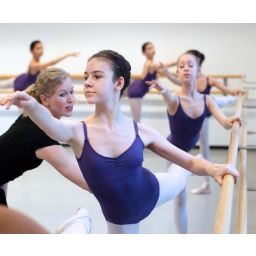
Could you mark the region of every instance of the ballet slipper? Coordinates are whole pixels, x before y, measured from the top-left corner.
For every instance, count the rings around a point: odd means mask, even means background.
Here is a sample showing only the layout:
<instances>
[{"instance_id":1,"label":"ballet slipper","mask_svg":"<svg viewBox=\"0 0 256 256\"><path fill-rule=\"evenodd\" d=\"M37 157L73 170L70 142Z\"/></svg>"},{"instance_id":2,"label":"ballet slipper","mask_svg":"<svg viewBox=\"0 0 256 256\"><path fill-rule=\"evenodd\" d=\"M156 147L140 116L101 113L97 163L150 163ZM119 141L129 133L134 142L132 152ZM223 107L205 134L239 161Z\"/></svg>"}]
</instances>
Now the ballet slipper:
<instances>
[{"instance_id":1,"label":"ballet slipper","mask_svg":"<svg viewBox=\"0 0 256 256\"><path fill-rule=\"evenodd\" d=\"M55 233L58 234L64 233L62 232L67 229L73 225L76 225L85 226L88 231L88 234L92 233L91 232L92 227L91 226L91 217L89 211L84 207L82 207L78 209L75 215L61 223L56 229ZM88 223L88 218L89 220L89 226ZM85 218L87 219L85 222Z\"/></svg>"}]
</instances>

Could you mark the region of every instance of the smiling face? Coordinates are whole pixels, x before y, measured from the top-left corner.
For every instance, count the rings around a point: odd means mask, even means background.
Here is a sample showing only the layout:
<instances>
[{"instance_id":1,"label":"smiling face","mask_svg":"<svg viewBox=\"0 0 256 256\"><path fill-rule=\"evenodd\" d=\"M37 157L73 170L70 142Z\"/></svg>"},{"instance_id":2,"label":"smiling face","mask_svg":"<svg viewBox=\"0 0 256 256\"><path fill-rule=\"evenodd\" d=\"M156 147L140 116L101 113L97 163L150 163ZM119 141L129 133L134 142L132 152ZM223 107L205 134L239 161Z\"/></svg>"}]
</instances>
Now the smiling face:
<instances>
[{"instance_id":1,"label":"smiling face","mask_svg":"<svg viewBox=\"0 0 256 256\"><path fill-rule=\"evenodd\" d=\"M84 73L85 78L84 87L84 93L88 103L91 104L95 104L108 101L113 101L113 97L117 96L119 97L121 89L124 86L120 85L120 80L124 79L121 77L114 81L114 75L110 61L103 58L91 58L87 64L86 69Z\"/></svg>"},{"instance_id":2,"label":"smiling face","mask_svg":"<svg viewBox=\"0 0 256 256\"><path fill-rule=\"evenodd\" d=\"M32 53L34 57L38 58L42 56L43 54L43 47L42 43L36 43L32 50L31 49L31 53Z\"/></svg>"},{"instance_id":3,"label":"smiling face","mask_svg":"<svg viewBox=\"0 0 256 256\"><path fill-rule=\"evenodd\" d=\"M41 95L42 104L46 107L48 108L51 113L55 118L59 119L63 116L69 117L72 116L74 101L74 95L73 86L71 81L69 77L67 77L60 86L56 89L54 93L51 97L47 97L43 95Z\"/></svg>"},{"instance_id":4,"label":"smiling face","mask_svg":"<svg viewBox=\"0 0 256 256\"><path fill-rule=\"evenodd\" d=\"M180 56L177 63L177 74L182 81L192 81L196 79L196 76L200 69L197 62L196 57L190 54L184 54Z\"/></svg>"}]
</instances>

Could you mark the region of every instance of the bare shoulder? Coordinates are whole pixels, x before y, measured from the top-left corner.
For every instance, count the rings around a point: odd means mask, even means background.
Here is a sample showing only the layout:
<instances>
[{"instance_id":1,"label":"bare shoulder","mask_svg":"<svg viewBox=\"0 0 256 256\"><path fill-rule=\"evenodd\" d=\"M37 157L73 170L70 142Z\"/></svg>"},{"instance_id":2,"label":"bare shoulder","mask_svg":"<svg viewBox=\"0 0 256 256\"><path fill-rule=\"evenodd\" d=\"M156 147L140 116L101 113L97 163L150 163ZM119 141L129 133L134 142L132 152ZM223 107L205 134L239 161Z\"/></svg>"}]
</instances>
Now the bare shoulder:
<instances>
[{"instance_id":1,"label":"bare shoulder","mask_svg":"<svg viewBox=\"0 0 256 256\"><path fill-rule=\"evenodd\" d=\"M154 141L160 136L161 136L159 132L153 128L147 125L140 123L138 123L138 126L139 134L143 142L145 147L150 144Z\"/></svg>"}]
</instances>

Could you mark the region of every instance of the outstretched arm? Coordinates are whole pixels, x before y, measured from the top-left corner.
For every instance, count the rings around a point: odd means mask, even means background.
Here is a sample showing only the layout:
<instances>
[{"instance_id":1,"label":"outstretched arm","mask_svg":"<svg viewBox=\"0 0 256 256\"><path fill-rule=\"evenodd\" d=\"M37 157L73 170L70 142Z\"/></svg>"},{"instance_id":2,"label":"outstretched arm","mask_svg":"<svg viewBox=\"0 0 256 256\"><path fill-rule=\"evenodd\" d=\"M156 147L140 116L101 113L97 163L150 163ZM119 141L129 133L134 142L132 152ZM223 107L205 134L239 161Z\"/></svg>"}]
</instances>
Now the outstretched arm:
<instances>
[{"instance_id":1,"label":"outstretched arm","mask_svg":"<svg viewBox=\"0 0 256 256\"><path fill-rule=\"evenodd\" d=\"M240 117L237 116L227 117L226 116L221 110L218 106L217 104L211 96L207 95L206 96L207 106L209 110L221 125L227 130L232 128L234 122L237 121L241 124L242 121L241 121Z\"/></svg>"},{"instance_id":2,"label":"outstretched arm","mask_svg":"<svg viewBox=\"0 0 256 256\"><path fill-rule=\"evenodd\" d=\"M55 65L57 63L63 60L68 57L74 56L76 57L81 53L77 52L73 52L75 53L69 53L62 56L56 58L50 61L41 63L37 62L31 62L30 66L29 67L31 71L31 72L36 71L40 69L45 69L49 66Z\"/></svg>"},{"instance_id":3,"label":"outstretched arm","mask_svg":"<svg viewBox=\"0 0 256 256\"><path fill-rule=\"evenodd\" d=\"M161 62L160 63L160 70L162 71L161 73L167 77L170 81L177 85L181 86L182 84L181 80L173 75L172 74L167 68L167 66Z\"/></svg>"},{"instance_id":4,"label":"outstretched arm","mask_svg":"<svg viewBox=\"0 0 256 256\"><path fill-rule=\"evenodd\" d=\"M16 91L16 92L7 96L0 98L0 105L4 106L5 104L7 110L12 106L10 105L15 105L20 108L24 108L27 114L36 125L42 129L48 136L57 141L60 141L68 143L70 141L74 138L75 130L75 126L76 122L66 121L61 121L53 117L49 110L37 102L36 99L24 92Z\"/></svg>"},{"instance_id":5,"label":"outstretched arm","mask_svg":"<svg viewBox=\"0 0 256 256\"><path fill-rule=\"evenodd\" d=\"M244 94L244 91L240 89L232 90L220 82L218 80L211 77L210 76L209 81L210 85L213 86L217 87L220 90L224 93L227 94L232 95L234 96L239 94L240 93Z\"/></svg>"},{"instance_id":6,"label":"outstretched arm","mask_svg":"<svg viewBox=\"0 0 256 256\"><path fill-rule=\"evenodd\" d=\"M50 164L61 174L66 178L75 184L91 193L91 191L89 188L87 183L84 178L78 165L75 161L71 160L66 151L62 146L58 145L52 145L54 146L45 147L37 150L36 153L37 158L45 160Z\"/></svg>"},{"instance_id":7,"label":"outstretched arm","mask_svg":"<svg viewBox=\"0 0 256 256\"><path fill-rule=\"evenodd\" d=\"M173 115L176 110L178 103L178 98L176 94L171 93L171 92L166 86L162 85L156 81L154 80L151 81L146 81L145 83L149 85L150 85L149 90L155 88L159 93L160 96L161 94L164 100L167 105L168 112Z\"/></svg>"},{"instance_id":8,"label":"outstretched arm","mask_svg":"<svg viewBox=\"0 0 256 256\"><path fill-rule=\"evenodd\" d=\"M196 158L182 150L176 147L166 140L162 135L152 128L142 124L138 124L139 128L140 135L146 147L155 153L164 158L188 170L197 175L202 176L211 176L221 187L223 178L226 174L230 174L234 176L236 184L239 174L235 167L231 164L213 164L205 159Z\"/></svg>"}]
</instances>

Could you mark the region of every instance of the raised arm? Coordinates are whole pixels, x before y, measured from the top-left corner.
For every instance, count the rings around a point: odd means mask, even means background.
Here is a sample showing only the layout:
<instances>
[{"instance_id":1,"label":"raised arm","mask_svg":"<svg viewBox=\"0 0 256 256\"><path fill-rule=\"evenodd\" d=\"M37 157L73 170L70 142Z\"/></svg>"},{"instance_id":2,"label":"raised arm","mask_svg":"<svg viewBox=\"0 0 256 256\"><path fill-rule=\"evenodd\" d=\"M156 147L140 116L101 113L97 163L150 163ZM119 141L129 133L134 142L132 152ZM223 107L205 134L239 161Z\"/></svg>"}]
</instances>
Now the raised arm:
<instances>
[{"instance_id":1,"label":"raised arm","mask_svg":"<svg viewBox=\"0 0 256 256\"><path fill-rule=\"evenodd\" d=\"M159 93L160 96L161 94L164 100L167 105L167 107L169 114L173 114L176 112L179 101L178 103L178 96L175 94L171 93L171 92L166 86L162 85L156 81L154 80L150 81L146 81L145 83L149 85L150 85L149 90L155 88Z\"/></svg>"},{"instance_id":2,"label":"raised arm","mask_svg":"<svg viewBox=\"0 0 256 256\"><path fill-rule=\"evenodd\" d=\"M36 153L37 158L45 160L55 168L59 173L72 182L82 188L90 192L91 194L91 190L89 188L87 183L84 178L78 165L75 161L71 160L66 151L62 146L58 145L52 145L54 146L45 147L37 150Z\"/></svg>"},{"instance_id":3,"label":"raised arm","mask_svg":"<svg viewBox=\"0 0 256 256\"><path fill-rule=\"evenodd\" d=\"M33 61L31 62L29 67L31 71L31 72L36 71L40 69L45 69L49 66L55 65L57 63L63 60L68 57L74 56L76 57L81 53L77 52L73 52L75 53L69 53L62 56L56 58L50 61L41 63Z\"/></svg>"},{"instance_id":4,"label":"raised arm","mask_svg":"<svg viewBox=\"0 0 256 256\"><path fill-rule=\"evenodd\" d=\"M207 95L206 96L206 103L209 110L221 125L227 130L232 128L234 122L237 121L241 124L241 120L240 117L237 116L227 117L226 116L221 110L218 106L217 104L211 96Z\"/></svg>"},{"instance_id":5,"label":"raised arm","mask_svg":"<svg viewBox=\"0 0 256 256\"><path fill-rule=\"evenodd\" d=\"M173 75L172 74L167 68L167 66L160 62L160 67L161 73L167 77L170 81L177 85L181 86L182 84L181 80Z\"/></svg>"},{"instance_id":6,"label":"raised arm","mask_svg":"<svg viewBox=\"0 0 256 256\"><path fill-rule=\"evenodd\" d=\"M75 126L76 122L65 121L61 121L53 117L49 110L40 104L31 96L24 92L16 91L16 92L7 96L0 98L0 105L4 106L5 104L7 110L12 106L10 105L15 105L20 108L24 108L27 114L34 123L39 127L50 137L55 140L68 143L74 138L75 132Z\"/></svg>"},{"instance_id":7,"label":"raised arm","mask_svg":"<svg viewBox=\"0 0 256 256\"><path fill-rule=\"evenodd\" d=\"M232 95L234 96L240 93L244 94L244 91L239 89L232 90L220 82L216 79L211 77L209 77L209 82L211 86L215 86L216 87L221 91L226 94Z\"/></svg>"},{"instance_id":8,"label":"raised arm","mask_svg":"<svg viewBox=\"0 0 256 256\"><path fill-rule=\"evenodd\" d=\"M152 128L147 126L140 123L139 128L140 135L144 143L145 147L146 147L155 153L164 158L188 170L197 175L202 176L211 176L221 187L223 178L226 174L230 174L234 176L236 184L239 174L235 167L231 164L213 164L205 159L196 158L182 150L176 147L166 140L162 135Z\"/></svg>"}]
</instances>

